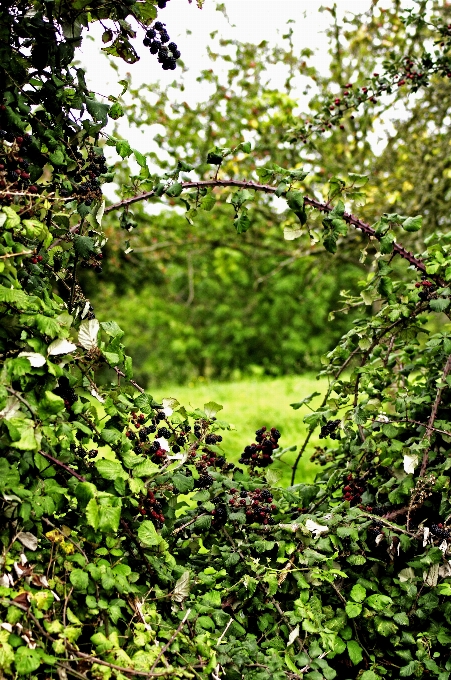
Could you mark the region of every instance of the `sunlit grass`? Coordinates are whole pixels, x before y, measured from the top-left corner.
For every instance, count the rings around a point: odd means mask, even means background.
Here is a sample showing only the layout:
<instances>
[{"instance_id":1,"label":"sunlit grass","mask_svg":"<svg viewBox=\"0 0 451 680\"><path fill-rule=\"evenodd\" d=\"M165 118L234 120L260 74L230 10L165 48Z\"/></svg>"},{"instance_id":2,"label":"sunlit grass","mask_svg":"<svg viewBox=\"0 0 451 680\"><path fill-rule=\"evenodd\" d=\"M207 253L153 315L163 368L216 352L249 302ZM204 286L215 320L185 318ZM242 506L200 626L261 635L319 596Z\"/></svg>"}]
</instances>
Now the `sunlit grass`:
<instances>
[{"instance_id":1,"label":"sunlit grass","mask_svg":"<svg viewBox=\"0 0 451 680\"><path fill-rule=\"evenodd\" d=\"M254 441L255 430L263 426L276 427L281 431L282 437L280 443L282 448L296 445L297 449L301 446L307 431L302 419L310 410L305 406L298 410L293 410L290 404L301 400L313 392L325 393L326 381L317 381L313 375L304 375L270 379L248 379L236 382L197 382L189 386L181 386L168 385L152 391L154 398L174 397L183 405L201 408L207 401L214 401L224 406L223 410L218 413L218 418L226 421L235 427L234 431L224 433L223 446L228 458L233 462L237 461L245 445ZM316 430L300 463L296 477L296 483L312 481L318 467L309 461L315 445L319 443L318 434ZM290 451L272 465L272 469L280 469L282 475L280 483L285 486L290 485L291 469L298 451ZM318 406L323 396L314 398L310 405L313 409Z\"/></svg>"}]
</instances>

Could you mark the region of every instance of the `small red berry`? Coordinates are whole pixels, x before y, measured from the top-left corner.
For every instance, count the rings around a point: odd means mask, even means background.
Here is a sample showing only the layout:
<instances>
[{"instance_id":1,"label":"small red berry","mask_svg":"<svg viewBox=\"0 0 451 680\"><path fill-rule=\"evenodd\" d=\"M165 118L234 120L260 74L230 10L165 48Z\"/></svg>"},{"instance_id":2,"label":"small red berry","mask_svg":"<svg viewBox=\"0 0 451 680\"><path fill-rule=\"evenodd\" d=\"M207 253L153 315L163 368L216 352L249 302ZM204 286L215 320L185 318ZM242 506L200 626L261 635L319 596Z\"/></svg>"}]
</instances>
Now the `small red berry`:
<instances>
[{"instance_id":1,"label":"small red berry","mask_svg":"<svg viewBox=\"0 0 451 680\"><path fill-rule=\"evenodd\" d=\"M37 257L37 261L40 262L42 262L43 258L41 255L38 255Z\"/></svg>"},{"instance_id":2,"label":"small red berry","mask_svg":"<svg viewBox=\"0 0 451 680\"><path fill-rule=\"evenodd\" d=\"M17 138L16 136L16 141L18 144L22 144L23 142L24 141L22 136L18 136Z\"/></svg>"},{"instance_id":3,"label":"small red berry","mask_svg":"<svg viewBox=\"0 0 451 680\"><path fill-rule=\"evenodd\" d=\"M37 261L38 263L37 257L33 257L32 259L31 257L31 261L33 264L37 264Z\"/></svg>"}]
</instances>

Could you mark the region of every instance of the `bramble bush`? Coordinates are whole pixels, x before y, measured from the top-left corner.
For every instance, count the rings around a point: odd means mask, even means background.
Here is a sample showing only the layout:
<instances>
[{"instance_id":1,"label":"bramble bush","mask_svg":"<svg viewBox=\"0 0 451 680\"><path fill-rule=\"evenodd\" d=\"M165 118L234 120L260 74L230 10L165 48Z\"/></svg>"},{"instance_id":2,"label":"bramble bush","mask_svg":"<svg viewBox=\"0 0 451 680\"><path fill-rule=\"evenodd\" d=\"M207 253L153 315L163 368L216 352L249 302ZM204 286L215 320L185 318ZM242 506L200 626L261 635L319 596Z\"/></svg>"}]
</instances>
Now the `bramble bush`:
<instances>
[{"instance_id":1,"label":"bramble bush","mask_svg":"<svg viewBox=\"0 0 451 680\"><path fill-rule=\"evenodd\" d=\"M221 179L223 158L251 153L250 145L211 149L206 160L215 170L213 177L185 178L192 169L181 158L176 168L160 177L151 175L144 157L126 142L105 134L107 120L121 115L121 101L99 102L87 88L82 70L71 65L84 28L92 21L109 21L104 40L110 53L131 62L137 58L131 40L155 26L154 2L76 2L8 2L1 7L0 199L0 290L2 373L0 392L1 472L0 668L4 677L115 678L155 677L285 679L433 677L450 678L451 572L448 545L450 534L451 336L445 329L451 294L451 235L445 231L427 236L422 255L413 255L395 241L396 234L420 231L420 215L383 214L372 227L345 211L345 204L358 199L369 179L361 174L331 179L326 203L303 192L304 171L270 164L255 167L259 180ZM238 235L251 227L253 192L283 197L299 223L290 235L319 237L331 257L353 227L366 236L373 263L360 295L375 313L357 321L326 359L322 373L330 382L320 408L305 417L310 433L299 451L290 488L280 488L270 462L286 453L276 423L266 422L244 448L238 467L227 462L227 424L220 419L221 405L210 402L193 411L168 398L157 402L133 379L132 364L123 344L123 332L114 321L99 323L76 275L81 267L101 268L104 212L121 210L120 223L129 220L129 205L152 198L183 199L191 220L215 200L230 196ZM427 24L440 39L414 63L392 54L378 83L378 97L393 87L427 87L450 71L451 26L434 21L423 4L404 18L408 25ZM112 145L124 159L133 154L141 168L117 205L104 206L101 184L114 178L104 157L103 144ZM295 469L317 427L327 444L313 455L323 468L313 485L297 480ZM341 101L325 102L318 125L340 125ZM347 84L347 92L365 89L346 100L346 111L374 95L364 84ZM310 213L322 213L322 230L308 228ZM408 271L393 270L394 257L408 262ZM294 408L309 404L314 395L302 396ZM431 317L445 330L430 333Z\"/></svg>"}]
</instances>

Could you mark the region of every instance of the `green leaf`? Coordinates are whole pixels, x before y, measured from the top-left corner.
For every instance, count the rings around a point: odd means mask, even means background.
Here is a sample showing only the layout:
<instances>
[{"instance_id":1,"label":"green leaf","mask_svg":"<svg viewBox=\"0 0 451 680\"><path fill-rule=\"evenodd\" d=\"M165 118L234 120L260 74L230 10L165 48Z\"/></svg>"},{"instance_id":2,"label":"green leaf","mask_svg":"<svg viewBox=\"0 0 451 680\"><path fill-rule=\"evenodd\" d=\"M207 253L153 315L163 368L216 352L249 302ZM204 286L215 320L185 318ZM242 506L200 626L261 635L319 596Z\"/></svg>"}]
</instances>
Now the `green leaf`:
<instances>
[{"instance_id":1,"label":"green leaf","mask_svg":"<svg viewBox=\"0 0 451 680\"><path fill-rule=\"evenodd\" d=\"M243 209L242 213L234 222L235 229L238 234L244 233L250 228L251 224L249 218L247 214Z\"/></svg>"},{"instance_id":2,"label":"green leaf","mask_svg":"<svg viewBox=\"0 0 451 680\"><path fill-rule=\"evenodd\" d=\"M350 593L350 597L356 602L363 602L366 596L366 590L362 585L358 584L354 585Z\"/></svg>"},{"instance_id":3,"label":"green leaf","mask_svg":"<svg viewBox=\"0 0 451 680\"><path fill-rule=\"evenodd\" d=\"M147 160L145 156L137 150L133 150L134 155L140 167L145 168L147 167Z\"/></svg>"},{"instance_id":4,"label":"green leaf","mask_svg":"<svg viewBox=\"0 0 451 680\"><path fill-rule=\"evenodd\" d=\"M85 510L85 514L88 524L96 530L98 529L99 523L99 507L96 500L93 498L91 498L88 503Z\"/></svg>"},{"instance_id":5,"label":"green leaf","mask_svg":"<svg viewBox=\"0 0 451 680\"><path fill-rule=\"evenodd\" d=\"M86 236L74 235L74 249L77 255L83 259L88 259L91 254L96 251L95 244L93 238Z\"/></svg>"},{"instance_id":6,"label":"green leaf","mask_svg":"<svg viewBox=\"0 0 451 680\"><path fill-rule=\"evenodd\" d=\"M347 648L350 660L355 665L359 664L363 658L363 651L360 645L354 640L347 641Z\"/></svg>"},{"instance_id":7,"label":"green leaf","mask_svg":"<svg viewBox=\"0 0 451 680\"><path fill-rule=\"evenodd\" d=\"M410 624L409 619L406 613L404 612L399 612L393 616L393 619L398 625L407 626Z\"/></svg>"},{"instance_id":8,"label":"green leaf","mask_svg":"<svg viewBox=\"0 0 451 680\"><path fill-rule=\"evenodd\" d=\"M203 198L200 203L200 207L205 211L209 211L214 207L216 203L216 199L212 192L208 192Z\"/></svg>"},{"instance_id":9,"label":"green leaf","mask_svg":"<svg viewBox=\"0 0 451 680\"><path fill-rule=\"evenodd\" d=\"M117 477L127 478L128 476L123 469L121 464L117 460L100 459L95 462L95 465L101 477L108 480L113 480Z\"/></svg>"},{"instance_id":10,"label":"green leaf","mask_svg":"<svg viewBox=\"0 0 451 680\"><path fill-rule=\"evenodd\" d=\"M294 410L298 410L300 408L304 405L309 404L315 397L320 396L320 392L314 392L303 399L299 402L289 404Z\"/></svg>"},{"instance_id":11,"label":"green leaf","mask_svg":"<svg viewBox=\"0 0 451 680\"><path fill-rule=\"evenodd\" d=\"M103 123L104 125L107 123L107 119L108 113L110 108L109 105L90 98L86 98L86 107L88 112L93 119L94 120Z\"/></svg>"},{"instance_id":12,"label":"green leaf","mask_svg":"<svg viewBox=\"0 0 451 680\"><path fill-rule=\"evenodd\" d=\"M119 525L121 514L121 499L108 494L108 497L103 497L99 498L99 530L103 532L117 532Z\"/></svg>"},{"instance_id":13,"label":"green leaf","mask_svg":"<svg viewBox=\"0 0 451 680\"><path fill-rule=\"evenodd\" d=\"M387 596L380 594L373 594L367 598L365 604L370 607L378 611L382 611L391 605L393 602L391 598Z\"/></svg>"},{"instance_id":14,"label":"green leaf","mask_svg":"<svg viewBox=\"0 0 451 680\"><path fill-rule=\"evenodd\" d=\"M354 618L360 615L362 610L362 605L358 603L354 602L349 602L346 604L345 611L349 618Z\"/></svg>"},{"instance_id":15,"label":"green leaf","mask_svg":"<svg viewBox=\"0 0 451 680\"><path fill-rule=\"evenodd\" d=\"M448 298L436 298L438 299L434 299L429 302L429 306L433 311L438 312L442 312L448 308L450 304L450 299Z\"/></svg>"},{"instance_id":16,"label":"green leaf","mask_svg":"<svg viewBox=\"0 0 451 680\"><path fill-rule=\"evenodd\" d=\"M150 547L158 545L160 541L160 538L157 532L153 523L148 520L144 520L140 525L137 532L138 537L142 544L146 547Z\"/></svg>"},{"instance_id":17,"label":"green leaf","mask_svg":"<svg viewBox=\"0 0 451 680\"><path fill-rule=\"evenodd\" d=\"M159 471L159 466L151 461L147 459L142 462L136 465L133 470L133 476L137 478L149 477L154 475Z\"/></svg>"},{"instance_id":18,"label":"green leaf","mask_svg":"<svg viewBox=\"0 0 451 680\"><path fill-rule=\"evenodd\" d=\"M360 677L359 675L359 680L380 680L380 676L375 673L374 671L370 670L364 672Z\"/></svg>"},{"instance_id":19,"label":"green leaf","mask_svg":"<svg viewBox=\"0 0 451 680\"><path fill-rule=\"evenodd\" d=\"M122 107L119 102L115 102L110 108L108 112L108 115L111 119L116 120L123 116L124 112Z\"/></svg>"},{"instance_id":20,"label":"green leaf","mask_svg":"<svg viewBox=\"0 0 451 680\"><path fill-rule=\"evenodd\" d=\"M129 157L132 153L132 149L130 145L127 140L116 140L116 142L115 146L117 153L122 157L120 158L125 158Z\"/></svg>"},{"instance_id":21,"label":"green leaf","mask_svg":"<svg viewBox=\"0 0 451 680\"><path fill-rule=\"evenodd\" d=\"M181 493L186 493L194 488L194 477L188 477L181 473L176 473L172 476L171 480L176 489Z\"/></svg>"},{"instance_id":22,"label":"green leaf","mask_svg":"<svg viewBox=\"0 0 451 680\"><path fill-rule=\"evenodd\" d=\"M416 216L414 217L408 217L401 225L404 230L408 232L415 232L421 229L422 225L422 216Z\"/></svg>"},{"instance_id":23,"label":"green leaf","mask_svg":"<svg viewBox=\"0 0 451 680\"><path fill-rule=\"evenodd\" d=\"M52 153L49 154L49 159L52 165L57 167L65 164L65 155L59 148Z\"/></svg>"},{"instance_id":24,"label":"green leaf","mask_svg":"<svg viewBox=\"0 0 451 680\"><path fill-rule=\"evenodd\" d=\"M208 419L215 417L218 412L223 409L223 406L215 402L211 401L212 402L205 403L204 406L204 410L206 415Z\"/></svg>"},{"instance_id":25,"label":"green leaf","mask_svg":"<svg viewBox=\"0 0 451 680\"><path fill-rule=\"evenodd\" d=\"M183 188L182 184L178 182L174 182L166 191L166 195L170 197L179 197L183 190Z\"/></svg>"},{"instance_id":26,"label":"green leaf","mask_svg":"<svg viewBox=\"0 0 451 680\"><path fill-rule=\"evenodd\" d=\"M368 182L369 180L369 176L360 174L352 173L348 173L348 176L351 184L352 184L356 187L361 187L365 186Z\"/></svg>"},{"instance_id":27,"label":"green leaf","mask_svg":"<svg viewBox=\"0 0 451 680\"><path fill-rule=\"evenodd\" d=\"M41 659L36 649L31 649L26 646L20 646L15 653L15 664L16 670L19 675L27 675L37 670L41 664Z\"/></svg>"},{"instance_id":28,"label":"green leaf","mask_svg":"<svg viewBox=\"0 0 451 680\"><path fill-rule=\"evenodd\" d=\"M247 154L251 152L251 143L249 142L244 142L239 145L239 149L241 149L244 153L248 153Z\"/></svg>"},{"instance_id":29,"label":"green leaf","mask_svg":"<svg viewBox=\"0 0 451 680\"><path fill-rule=\"evenodd\" d=\"M89 578L88 573L81 569L77 568L71 571L70 576L70 581L76 591L81 591L85 592L88 586L89 582Z\"/></svg>"},{"instance_id":30,"label":"green leaf","mask_svg":"<svg viewBox=\"0 0 451 680\"><path fill-rule=\"evenodd\" d=\"M286 198L289 208L296 212L300 212L304 210L304 197L303 193L299 191L295 191L291 190L286 194Z\"/></svg>"}]
</instances>

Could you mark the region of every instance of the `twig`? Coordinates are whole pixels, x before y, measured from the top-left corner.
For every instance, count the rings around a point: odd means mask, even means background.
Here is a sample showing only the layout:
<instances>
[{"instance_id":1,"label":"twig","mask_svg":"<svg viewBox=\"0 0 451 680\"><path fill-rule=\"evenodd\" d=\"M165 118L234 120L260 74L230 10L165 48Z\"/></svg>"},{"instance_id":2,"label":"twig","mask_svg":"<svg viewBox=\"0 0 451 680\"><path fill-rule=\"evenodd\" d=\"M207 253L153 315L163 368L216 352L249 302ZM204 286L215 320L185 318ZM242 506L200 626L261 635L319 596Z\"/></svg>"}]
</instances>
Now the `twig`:
<instances>
[{"instance_id":1,"label":"twig","mask_svg":"<svg viewBox=\"0 0 451 680\"><path fill-rule=\"evenodd\" d=\"M29 255L33 254L33 251L20 251L22 252L14 253L10 253L3 255L0 256L0 260L17 257L20 256L25 255Z\"/></svg>"},{"instance_id":2,"label":"twig","mask_svg":"<svg viewBox=\"0 0 451 680\"><path fill-rule=\"evenodd\" d=\"M170 646L176 637L181 631L187 620L191 611L190 607L186 612L185 615L174 633L166 644L162 649L155 660L151 668L151 673L157 665L159 660L166 651Z\"/></svg>"},{"instance_id":3,"label":"twig","mask_svg":"<svg viewBox=\"0 0 451 680\"><path fill-rule=\"evenodd\" d=\"M220 637L219 636L217 643L215 644L219 645L222 641L222 640L233 621L233 618L231 617L224 630Z\"/></svg>"},{"instance_id":4,"label":"twig","mask_svg":"<svg viewBox=\"0 0 451 680\"><path fill-rule=\"evenodd\" d=\"M130 379L127 381L141 393L145 393L145 389L140 386L133 380ZM126 376L117 366L113 368L118 376L126 378Z\"/></svg>"},{"instance_id":5,"label":"twig","mask_svg":"<svg viewBox=\"0 0 451 680\"><path fill-rule=\"evenodd\" d=\"M265 184L261 184L256 182L230 179L231 180L221 180L216 178L211 180L194 181L182 183L182 190L194 188L194 189L220 187L233 187L249 189L269 194L275 194L277 187ZM392 252L400 256L424 274L427 274L425 264L402 246L394 242ZM381 238L371 226L348 213L344 213L342 219L348 224L360 230L368 236L378 240ZM149 199L155 197L155 191L152 190L123 200L117 203L106 207L105 214L118 209L129 206L137 202ZM321 202L308 196L304 196L304 203L318 211L328 213L332 212L333 208L330 204ZM81 222L70 229L70 233L76 233L80 228ZM430 276L431 279L435 279L441 286L445 283L438 277ZM55 242L49 246L49 249L53 248L56 244Z\"/></svg>"},{"instance_id":6,"label":"twig","mask_svg":"<svg viewBox=\"0 0 451 680\"><path fill-rule=\"evenodd\" d=\"M437 389L436 396L426 430L424 437L430 441L431 436L433 431L433 427L441 400L443 391L447 384L443 385L451 369L451 355L449 355L442 374L439 385ZM419 475L423 477L426 471L429 455L430 445L424 453L422 464Z\"/></svg>"},{"instance_id":7,"label":"twig","mask_svg":"<svg viewBox=\"0 0 451 680\"><path fill-rule=\"evenodd\" d=\"M174 535L178 533L195 522L198 518L206 515L208 513L203 513L199 515L198 515L194 518L185 524L173 530L172 534Z\"/></svg>"},{"instance_id":8,"label":"twig","mask_svg":"<svg viewBox=\"0 0 451 680\"><path fill-rule=\"evenodd\" d=\"M67 472L72 476L73 476L81 482L85 482L86 480L84 477L68 466L61 461L47 453L39 449L40 456L41 455L48 460L59 467L63 468Z\"/></svg>"},{"instance_id":9,"label":"twig","mask_svg":"<svg viewBox=\"0 0 451 680\"><path fill-rule=\"evenodd\" d=\"M18 392L17 392L13 389L7 386L6 385L6 390L24 404L33 416L35 416L35 413L33 409L26 399Z\"/></svg>"}]
</instances>

